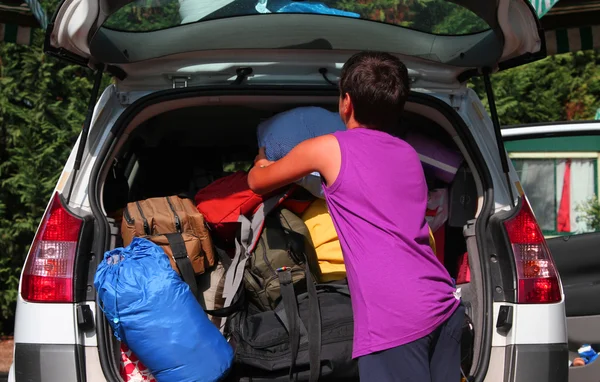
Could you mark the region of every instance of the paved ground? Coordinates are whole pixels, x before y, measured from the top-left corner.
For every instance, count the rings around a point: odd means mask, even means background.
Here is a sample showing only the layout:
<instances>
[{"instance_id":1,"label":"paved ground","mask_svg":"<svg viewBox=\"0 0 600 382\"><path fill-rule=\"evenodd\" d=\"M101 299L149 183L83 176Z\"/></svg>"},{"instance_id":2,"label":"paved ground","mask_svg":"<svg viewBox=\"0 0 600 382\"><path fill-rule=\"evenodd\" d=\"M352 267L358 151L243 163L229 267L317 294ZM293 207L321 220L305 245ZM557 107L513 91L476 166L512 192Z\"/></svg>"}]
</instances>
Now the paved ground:
<instances>
[{"instance_id":1,"label":"paved ground","mask_svg":"<svg viewBox=\"0 0 600 382\"><path fill-rule=\"evenodd\" d=\"M9 369L12 362L13 354L13 339L10 337L2 337L0 340L0 382L7 382L7 373Z\"/></svg>"}]
</instances>

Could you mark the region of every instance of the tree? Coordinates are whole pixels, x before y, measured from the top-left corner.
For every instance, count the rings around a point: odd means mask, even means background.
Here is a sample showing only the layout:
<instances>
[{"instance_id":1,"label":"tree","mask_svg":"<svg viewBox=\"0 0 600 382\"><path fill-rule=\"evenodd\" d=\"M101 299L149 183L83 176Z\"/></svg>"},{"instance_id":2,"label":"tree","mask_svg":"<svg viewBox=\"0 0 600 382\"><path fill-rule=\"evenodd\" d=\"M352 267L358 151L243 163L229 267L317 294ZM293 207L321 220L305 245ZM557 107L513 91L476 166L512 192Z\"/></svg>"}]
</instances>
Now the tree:
<instances>
[{"instance_id":1,"label":"tree","mask_svg":"<svg viewBox=\"0 0 600 382\"><path fill-rule=\"evenodd\" d=\"M167 28L181 24L181 18L179 12L179 0L137 0L125 5L120 9L109 17L104 24L106 27L119 30L143 32Z\"/></svg>"},{"instance_id":2,"label":"tree","mask_svg":"<svg viewBox=\"0 0 600 382\"><path fill-rule=\"evenodd\" d=\"M600 55L594 51L581 51L579 52L552 56L536 62L495 74L491 78L496 100L496 104L501 124L506 125L552 121L592 119L599 105L600 95ZM476 91L487 107L487 100L482 79L477 77L470 84Z\"/></svg>"},{"instance_id":3,"label":"tree","mask_svg":"<svg viewBox=\"0 0 600 382\"><path fill-rule=\"evenodd\" d=\"M578 210L584 213L582 218L589 228L595 232L600 231L600 202L596 196L590 200L582 205L578 207Z\"/></svg>"},{"instance_id":4,"label":"tree","mask_svg":"<svg viewBox=\"0 0 600 382\"><path fill-rule=\"evenodd\" d=\"M42 49L44 36L42 30L35 30L32 46L23 46L0 42L0 333L11 333L19 275L24 259L61 170L81 128L84 118L91 89L91 71L81 67L64 64L43 54ZM57 1L51 0L42 4L50 14L54 9Z\"/></svg>"}]
</instances>

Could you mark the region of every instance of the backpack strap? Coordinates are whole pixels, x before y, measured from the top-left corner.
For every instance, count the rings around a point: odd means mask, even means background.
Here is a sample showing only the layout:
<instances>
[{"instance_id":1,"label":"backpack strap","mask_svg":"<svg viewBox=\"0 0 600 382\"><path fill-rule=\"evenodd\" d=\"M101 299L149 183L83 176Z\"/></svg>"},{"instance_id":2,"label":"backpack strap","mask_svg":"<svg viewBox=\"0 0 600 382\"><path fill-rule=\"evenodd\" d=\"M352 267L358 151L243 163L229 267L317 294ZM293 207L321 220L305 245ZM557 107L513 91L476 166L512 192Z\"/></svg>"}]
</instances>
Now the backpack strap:
<instances>
[{"instance_id":1,"label":"backpack strap","mask_svg":"<svg viewBox=\"0 0 600 382\"><path fill-rule=\"evenodd\" d=\"M234 296L234 300L232 304L226 308L222 308L214 310L209 310L205 309L204 312L210 315L215 317L224 318L228 317L237 312L243 309L245 302L245 294L243 288L239 288L238 293Z\"/></svg>"},{"instance_id":2,"label":"backpack strap","mask_svg":"<svg viewBox=\"0 0 600 382\"><path fill-rule=\"evenodd\" d=\"M287 311L284 307L283 302L277 305L274 311L278 318L285 328L288 333L290 333L290 326L289 321L287 315ZM299 321L300 339L300 345L304 345L308 343L308 332L302 320ZM284 293L282 287L282 297ZM280 281L280 285L282 285L281 280Z\"/></svg>"},{"instance_id":3,"label":"backpack strap","mask_svg":"<svg viewBox=\"0 0 600 382\"><path fill-rule=\"evenodd\" d=\"M228 270L231 265L232 261L226 251L222 249L215 246L213 246L213 247L219 258L225 270Z\"/></svg>"},{"instance_id":4,"label":"backpack strap","mask_svg":"<svg viewBox=\"0 0 600 382\"><path fill-rule=\"evenodd\" d=\"M320 376L321 364L320 360L321 354L322 326L320 310L315 282L312 278L312 274L306 256L305 257L305 266L306 280L308 285L307 289L309 297L309 346L310 382L317 382Z\"/></svg>"},{"instance_id":5,"label":"backpack strap","mask_svg":"<svg viewBox=\"0 0 600 382\"><path fill-rule=\"evenodd\" d=\"M306 277L309 312L309 317L307 338L303 335L306 330L299 316L297 299L295 295L292 280L291 271L285 267L277 269L281 292L282 300L276 309L276 313L281 320L284 312L286 319L282 321L288 332L290 340L291 358L289 377L290 381L294 381L294 370L297 358L299 345L308 342L309 352L310 378L309 382L316 382L319 380L321 365L320 359L321 355L321 318L316 286L314 281L305 256L304 262Z\"/></svg>"},{"instance_id":6,"label":"backpack strap","mask_svg":"<svg viewBox=\"0 0 600 382\"><path fill-rule=\"evenodd\" d=\"M232 304L235 297L242 284L244 272L248 258L256 246L262 232L264 225L265 216L267 215L278 206L288 197L293 187L286 192L278 195L267 200L262 204L254 215L251 221L241 214L238 219L241 224L240 236L236 240L236 252L235 256L226 272L223 296L225 299L224 308L228 308Z\"/></svg>"},{"instance_id":7,"label":"backpack strap","mask_svg":"<svg viewBox=\"0 0 600 382\"><path fill-rule=\"evenodd\" d=\"M296 363L300 342L300 324L301 322L293 286L291 273L289 269L285 267L277 270L282 298L280 305L284 305L281 311L285 312L286 320L288 324L288 334L289 338L291 355L289 375L289 380L294 382L294 375L293 375Z\"/></svg>"},{"instance_id":8,"label":"backpack strap","mask_svg":"<svg viewBox=\"0 0 600 382\"><path fill-rule=\"evenodd\" d=\"M171 248L175 262L184 281L189 286L191 291L196 299L199 300L198 287L196 283L195 274L190 260L188 256L187 250L181 233L170 233L165 235Z\"/></svg>"}]
</instances>

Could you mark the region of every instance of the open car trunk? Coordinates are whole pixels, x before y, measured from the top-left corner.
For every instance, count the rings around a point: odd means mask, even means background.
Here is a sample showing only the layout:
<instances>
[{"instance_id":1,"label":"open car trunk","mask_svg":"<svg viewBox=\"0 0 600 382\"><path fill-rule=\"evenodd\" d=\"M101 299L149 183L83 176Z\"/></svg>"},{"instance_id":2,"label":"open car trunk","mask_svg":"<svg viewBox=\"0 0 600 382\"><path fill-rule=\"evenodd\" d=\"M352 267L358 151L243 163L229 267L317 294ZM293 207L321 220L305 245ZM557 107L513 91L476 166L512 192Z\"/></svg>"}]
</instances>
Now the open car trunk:
<instances>
[{"instance_id":1,"label":"open car trunk","mask_svg":"<svg viewBox=\"0 0 600 382\"><path fill-rule=\"evenodd\" d=\"M212 180L237 170L249 170L257 151L256 129L259 122L279 112L299 106L319 106L332 110L337 108L337 91L318 89L308 95L304 92L284 94L242 95L179 96L161 100L154 96L150 103L141 100L129 108L134 111L118 120L113 131L117 136L112 145L105 149L92 174L91 202L101 213L100 220L106 223L106 237L100 253L121 245L119 230L120 211L128 202L146 198L178 194L193 195ZM446 240L436 242L436 247L444 253L444 263L453 278L457 278L460 263L464 254L468 253L471 274L470 283L459 285L468 314L473 323L475 341L463 343L463 354L473 363L464 371L466 375L485 374L491 341L491 323L486 318L489 307L485 302L486 289L476 241L475 222L492 209L485 207L484 191L491 188L482 172L487 171L479 156L466 126L448 105L430 96L414 93L407 104L403 122L396 133L401 137L415 132L462 154L464 160L452 182L445 184L430 177L428 181L430 188L445 188L449 189L448 217L444 224ZM99 347L103 369L108 380L119 380L118 368L120 360L119 345L115 340L105 319L101 316L98 322Z\"/></svg>"}]
</instances>

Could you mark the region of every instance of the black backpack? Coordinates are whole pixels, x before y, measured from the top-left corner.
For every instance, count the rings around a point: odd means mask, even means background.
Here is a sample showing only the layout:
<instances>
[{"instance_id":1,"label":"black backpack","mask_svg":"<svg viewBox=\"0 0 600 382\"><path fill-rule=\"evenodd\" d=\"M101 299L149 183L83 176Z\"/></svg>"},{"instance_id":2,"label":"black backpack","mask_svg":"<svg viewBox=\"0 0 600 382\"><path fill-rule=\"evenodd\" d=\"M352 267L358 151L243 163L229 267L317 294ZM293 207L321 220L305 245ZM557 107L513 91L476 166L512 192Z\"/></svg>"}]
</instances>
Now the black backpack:
<instances>
[{"instance_id":1,"label":"black backpack","mask_svg":"<svg viewBox=\"0 0 600 382\"><path fill-rule=\"evenodd\" d=\"M305 253L298 246L303 240L293 239L295 235L289 235L290 230L271 230L271 235L286 235L280 239L290 243L291 256L298 258L293 262L298 266L276 268L276 277L279 282L281 298L273 309L264 310L264 304L252 304L253 298L245 298L244 278L263 231L266 216L276 210L286 195L269 199L263 203L251 221L240 216L241 232L236 247L236 255L227 272L224 290L225 310L243 305L241 310L229 317L226 332L235 351L234 367L229 379L236 381L281 381L285 380L310 381L332 380L358 381L358 364L352 357L353 335L353 316L349 291L346 283L316 284ZM303 272L305 283L295 282L297 277L292 275L292 267L294 273Z\"/></svg>"},{"instance_id":2,"label":"black backpack","mask_svg":"<svg viewBox=\"0 0 600 382\"><path fill-rule=\"evenodd\" d=\"M359 381L358 362L352 359L353 333L353 317L349 293L347 286L338 284L317 284L314 291L315 297L310 291L291 298L293 302L287 302L285 293L282 288L284 302L273 311L262 312L249 310L234 317L231 322L232 336L231 343L236 348L232 377L235 381ZM312 301L318 301L318 312L311 309Z\"/></svg>"}]
</instances>

